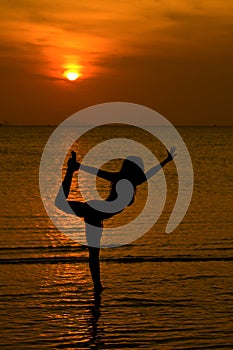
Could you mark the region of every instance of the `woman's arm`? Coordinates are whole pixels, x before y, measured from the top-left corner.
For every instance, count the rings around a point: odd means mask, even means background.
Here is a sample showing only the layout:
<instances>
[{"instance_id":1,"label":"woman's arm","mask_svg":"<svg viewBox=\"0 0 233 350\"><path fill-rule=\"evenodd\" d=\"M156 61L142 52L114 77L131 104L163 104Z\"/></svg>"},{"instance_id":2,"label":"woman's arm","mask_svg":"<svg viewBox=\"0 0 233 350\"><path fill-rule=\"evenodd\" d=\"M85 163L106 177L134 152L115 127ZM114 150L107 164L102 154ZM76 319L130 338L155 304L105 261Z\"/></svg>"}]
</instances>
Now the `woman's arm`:
<instances>
[{"instance_id":1,"label":"woman's arm","mask_svg":"<svg viewBox=\"0 0 233 350\"><path fill-rule=\"evenodd\" d=\"M67 166L67 170L64 179L56 197L55 202L56 207L64 211L65 212L70 212L68 205L67 207L68 202L66 199L68 198L70 191L70 189L74 172L80 169L84 171L88 172L104 179L111 181L113 181L116 173L100 170L96 168L89 166L83 165L77 162L76 159L76 153L73 151L71 152L72 156L68 161Z\"/></svg>"},{"instance_id":2,"label":"woman's arm","mask_svg":"<svg viewBox=\"0 0 233 350\"><path fill-rule=\"evenodd\" d=\"M148 179L155 175L156 173L168 163L173 160L176 155L175 152L176 148L174 147L175 146L171 147L170 151L167 150L168 157L165 159L159 164L153 167L145 173L146 179Z\"/></svg>"},{"instance_id":3,"label":"woman's arm","mask_svg":"<svg viewBox=\"0 0 233 350\"><path fill-rule=\"evenodd\" d=\"M80 170L82 170L86 172L90 173L97 176L109 181L113 181L115 177L116 172L111 172L98 169L94 167L89 166L81 164L80 165Z\"/></svg>"}]
</instances>

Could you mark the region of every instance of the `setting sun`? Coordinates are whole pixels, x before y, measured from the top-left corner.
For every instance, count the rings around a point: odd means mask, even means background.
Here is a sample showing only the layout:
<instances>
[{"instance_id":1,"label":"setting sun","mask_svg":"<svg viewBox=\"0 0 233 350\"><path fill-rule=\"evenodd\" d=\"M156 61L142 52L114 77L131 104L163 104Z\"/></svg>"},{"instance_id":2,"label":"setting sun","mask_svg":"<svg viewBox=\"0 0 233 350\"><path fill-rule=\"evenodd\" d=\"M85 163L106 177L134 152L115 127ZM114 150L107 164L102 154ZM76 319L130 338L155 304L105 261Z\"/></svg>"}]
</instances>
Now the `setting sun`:
<instances>
[{"instance_id":1,"label":"setting sun","mask_svg":"<svg viewBox=\"0 0 233 350\"><path fill-rule=\"evenodd\" d=\"M73 71L69 71L71 70L67 71L64 73L64 74L67 79L71 81L74 81L78 79L79 75L77 72Z\"/></svg>"}]
</instances>

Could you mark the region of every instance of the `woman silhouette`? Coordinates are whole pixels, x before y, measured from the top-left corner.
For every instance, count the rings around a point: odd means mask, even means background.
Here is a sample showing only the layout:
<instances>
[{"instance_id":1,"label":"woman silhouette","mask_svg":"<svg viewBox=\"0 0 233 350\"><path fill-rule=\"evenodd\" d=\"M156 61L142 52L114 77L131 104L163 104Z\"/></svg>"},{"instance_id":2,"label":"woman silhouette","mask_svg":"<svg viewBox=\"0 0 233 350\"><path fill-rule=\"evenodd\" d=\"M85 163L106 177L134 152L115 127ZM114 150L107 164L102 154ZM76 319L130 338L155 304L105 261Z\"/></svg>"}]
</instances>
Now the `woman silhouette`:
<instances>
[{"instance_id":1,"label":"woman silhouette","mask_svg":"<svg viewBox=\"0 0 233 350\"><path fill-rule=\"evenodd\" d=\"M128 206L132 205L134 201L137 187L138 186L146 181L158 172L163 167L175 157L175 147L171 147L170 151L167 151L167 157L159 164L153 167L148 171L144 173L144 165L141 157L131 156L124 159L120 171L116 172L110 172L81 164L76 161L76 153L72 151L72 157L68 160L66 173L55 202L56 207L67 213L71 213L70 209L71 207L73 213L79 217L83 218L86 226L86 235L89 252L89 265L94 287L95 294L100 294L103 288L101 283L100 274L99 254L100 248L100 242L103 229L103 221L119 213L125 209L123 208L119 208L108 212L94 208L100 204L110 204L115 203L120 196L117 186L118 186L120 180L128 180L131 184L131 197L127 205ZM79 169L97 176L106 180L110 181L111 185L109 194L105 201L99 200L84 202L65 200L68 198L74 172ZM95 203L95 207L91 206Z\"/></svg>"}]
</instances>

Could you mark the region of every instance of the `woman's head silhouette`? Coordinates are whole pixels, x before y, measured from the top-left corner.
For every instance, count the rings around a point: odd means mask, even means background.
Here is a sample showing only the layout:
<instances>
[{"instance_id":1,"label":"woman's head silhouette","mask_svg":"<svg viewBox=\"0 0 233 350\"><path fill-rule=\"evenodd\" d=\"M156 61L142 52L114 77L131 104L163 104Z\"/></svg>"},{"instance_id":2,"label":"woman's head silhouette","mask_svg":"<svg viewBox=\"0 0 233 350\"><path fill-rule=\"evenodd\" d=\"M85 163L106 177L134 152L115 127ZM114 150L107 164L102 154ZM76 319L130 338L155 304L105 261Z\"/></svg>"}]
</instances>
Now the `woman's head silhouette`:
<instances>
[{"instance_id":1,"label":"woman's head silhouette","mask_svg":"<svg viewBox=\"0 0 233 350\"><path fill-rule=\"evenodd\" d=\"M140 157L136 156L130 156L123 160L122 166L120 172L121 177L126 179L130 181L136 190L136 186L146 181L146 179L144 171L144 165L143 161Z\"/></svg>"}]
</instances>

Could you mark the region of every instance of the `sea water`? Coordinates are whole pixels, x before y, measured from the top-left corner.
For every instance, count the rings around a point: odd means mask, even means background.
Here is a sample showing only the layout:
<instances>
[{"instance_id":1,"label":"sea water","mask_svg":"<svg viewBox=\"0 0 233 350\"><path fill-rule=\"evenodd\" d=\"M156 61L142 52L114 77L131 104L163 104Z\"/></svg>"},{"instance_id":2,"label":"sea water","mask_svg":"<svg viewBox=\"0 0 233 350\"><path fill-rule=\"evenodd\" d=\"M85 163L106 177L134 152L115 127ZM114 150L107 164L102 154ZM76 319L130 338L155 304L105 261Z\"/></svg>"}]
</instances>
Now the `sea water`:
<instances>
[{"instance_id":1,"label":"sea water","mask_svg":"<svg viewBox=\"0 0 233 350\"><path fill-rule=\"evenodd\" d=\"M50 127L0 127L0 198L0 254L0 348L6 350L25 349L204 349L233 349L232 325L233 321L233 219L232 211L233 185L232 145L233 127L182 127L178 129L188 148L192 159L194 171L194 192L188 212L180 225L170 234L165 233L166 223L177 195L177 181L175 165L171 163L165 168L168 185L167 201L163 213L156 224L141 238L125 246L101 250L101 277L105 288L100 298L95 298L88 266L88 252L86 247L72 240L57 229L50 220L43 206L39 191L39 164L44 147L54 128ZM85 154L85 149L99 141L97 134L80 142L80 153ZM109 126L105 132L111 140L116 130ZM166 155L166 149L159 148L158 159L162 160ZM121 224L122 218L117 217L109 225ZM127 217L134 216L134 212L127 209ZM127 136L129 131L121 127L121 132Z\"/></svg>"}]
</instances>

